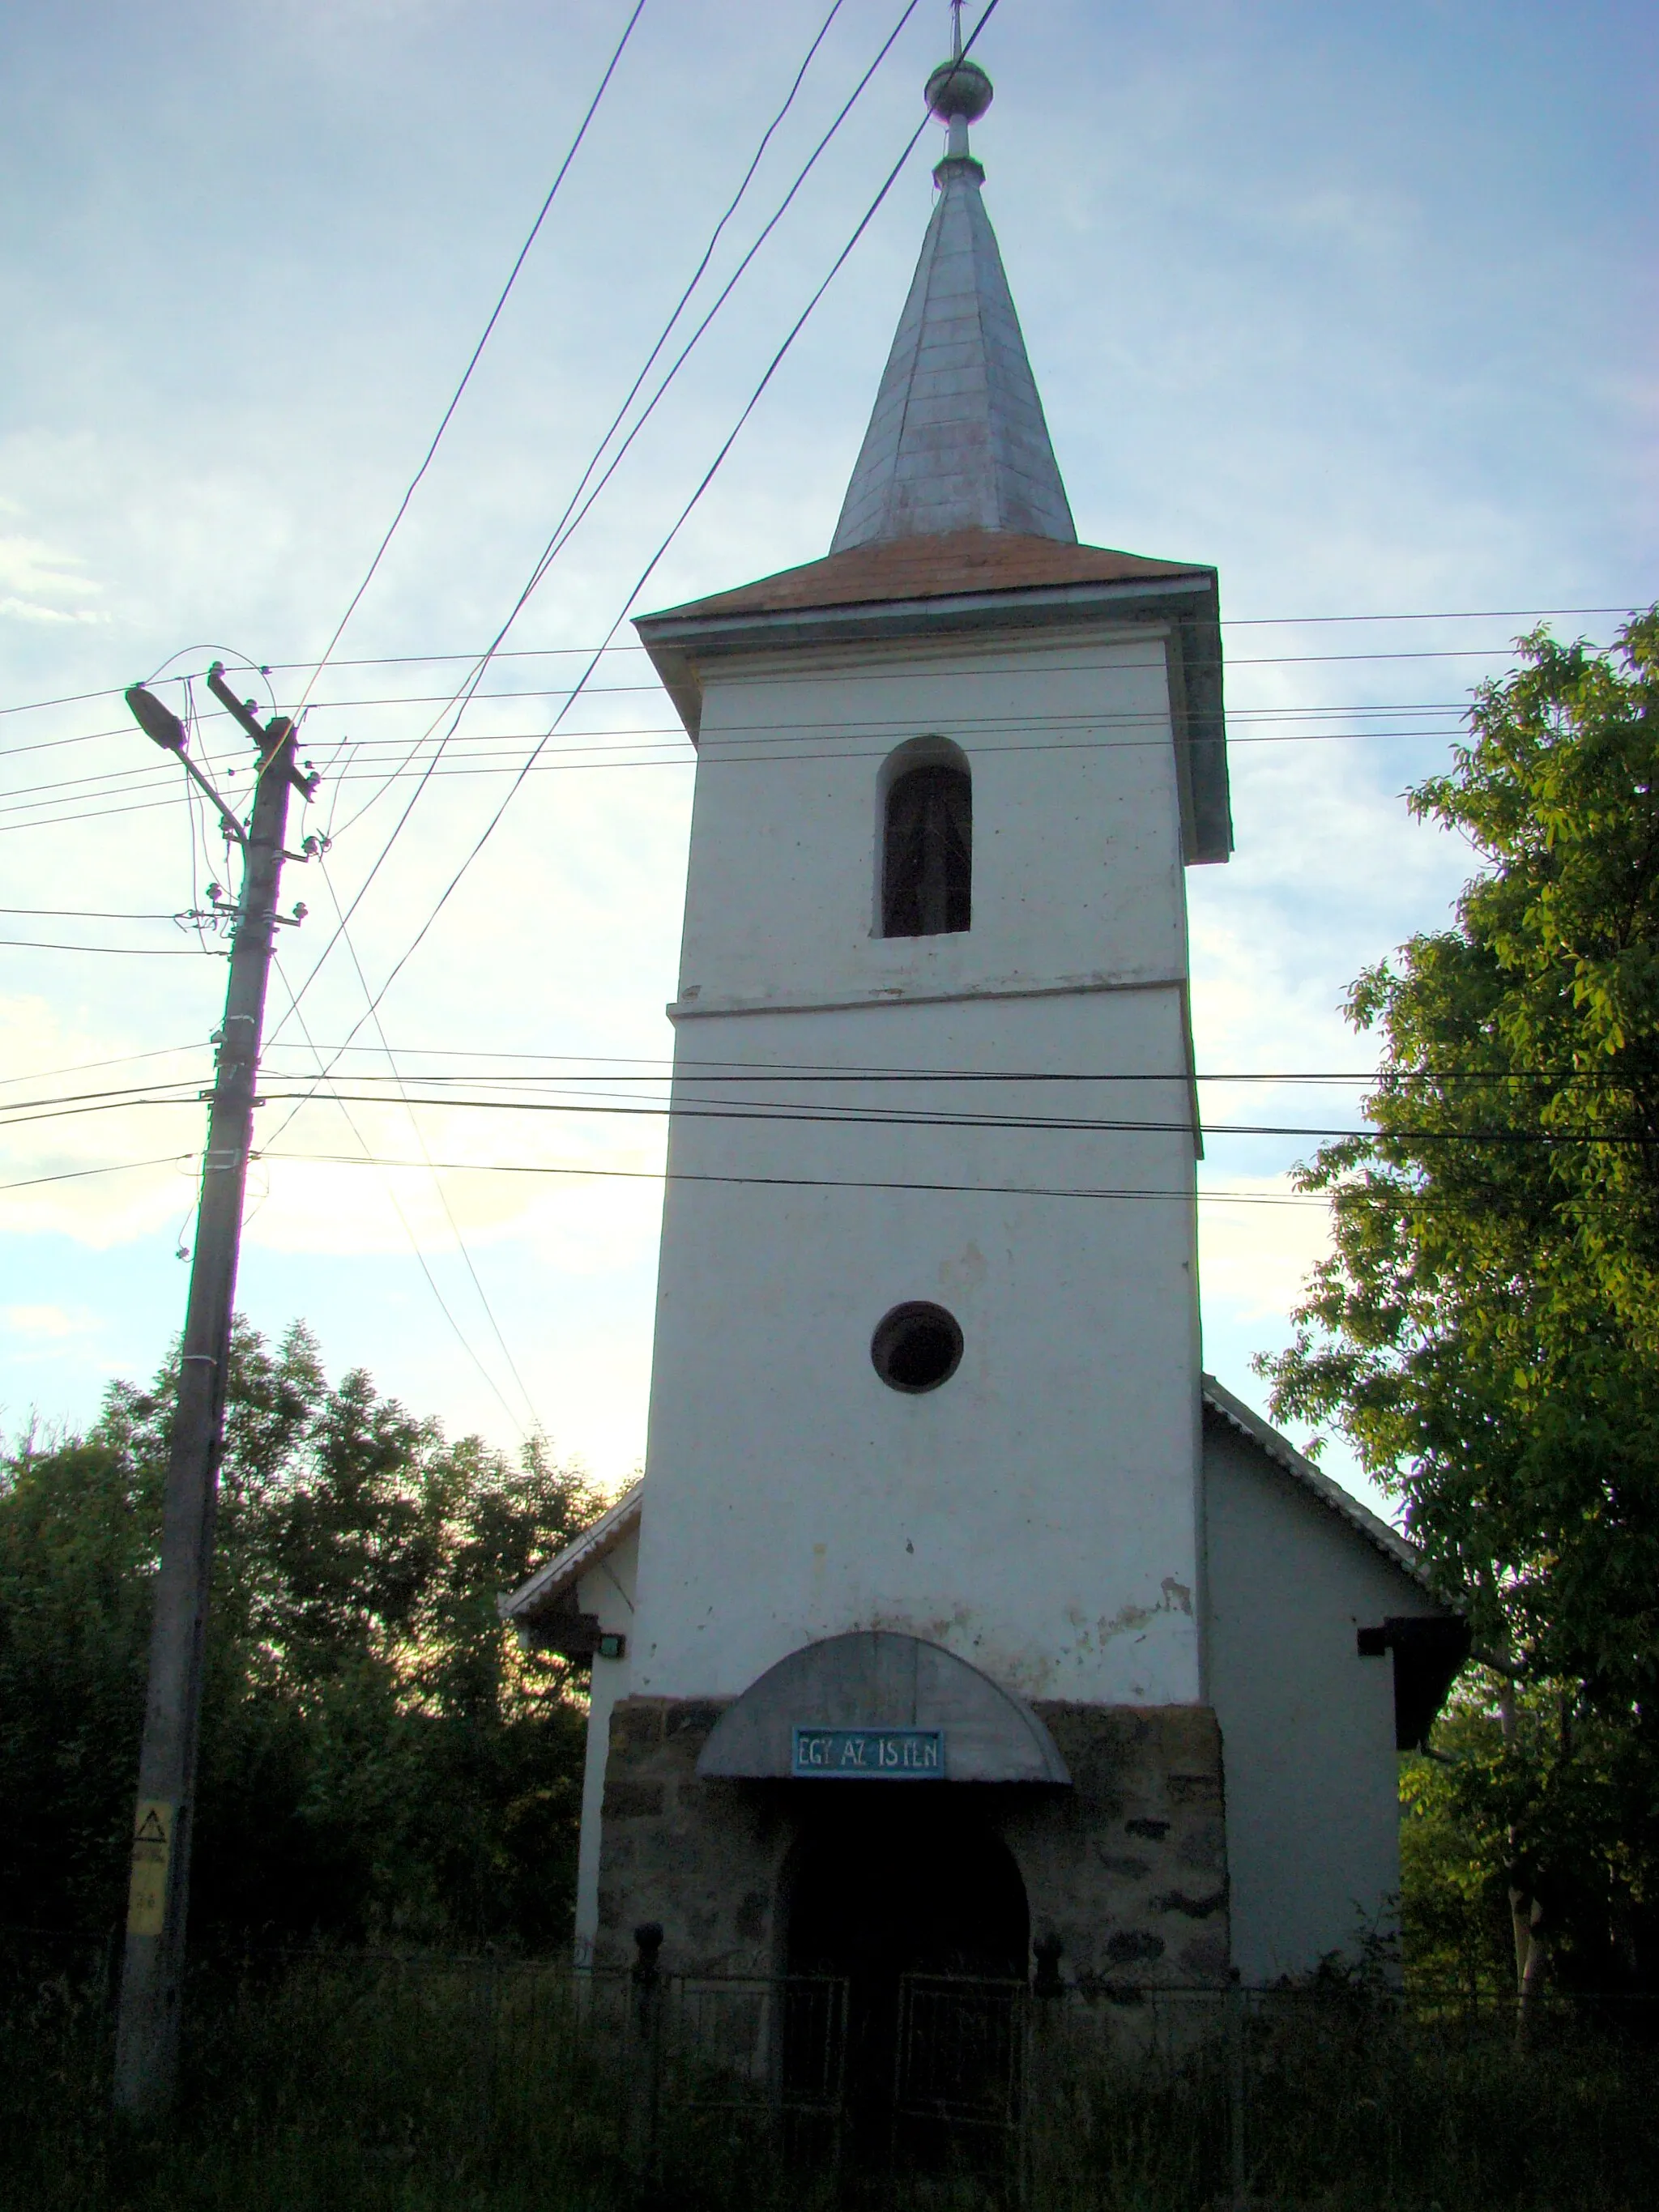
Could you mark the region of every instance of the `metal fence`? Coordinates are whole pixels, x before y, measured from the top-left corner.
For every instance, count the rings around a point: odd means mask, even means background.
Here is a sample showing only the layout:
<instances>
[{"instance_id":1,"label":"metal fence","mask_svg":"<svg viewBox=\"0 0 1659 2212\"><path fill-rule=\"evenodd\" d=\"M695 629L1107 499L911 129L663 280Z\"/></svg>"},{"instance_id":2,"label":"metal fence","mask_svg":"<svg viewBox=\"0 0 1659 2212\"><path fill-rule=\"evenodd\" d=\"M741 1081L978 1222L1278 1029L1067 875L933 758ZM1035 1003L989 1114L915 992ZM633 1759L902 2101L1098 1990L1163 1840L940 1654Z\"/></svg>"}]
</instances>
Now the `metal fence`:
<instances>
[{"instance_id":1,"label":"metal fence","mask_svg":"<svg viewBox=\"0 0 1659 2212\"><path fill-rule=\"evenodd\" d=\"M1196 2208L1255 2202L1328 2201L1360 2176L1370 2202L1480 2204L1526 2201L1516 2160L1553 2159L1578 2190L1536 2201L1614 2204L1659 2203L1659 2159L1648 2113L1659 2107L1659 2007L1557 1999L1536 2007L1519 2033L1513 2007L1462 1996L1409 1997L1376 1982L1264 1989L1119 1984L1057 1988L917 1973L883 1979L669 1974L647 1944L629 1972L594 1971L564 1963L377 1952L244 1952L199 1962L186 2003L186 2104L249 2147L354 2146L365 2160L489 2182L550 2167L594 2176L594 2202L622 2201L641 2187L714 2203L904 2203L955 2190L960 2201L1006 2206ZM64 2097L98 2106L107 2075L115 1948L106 1942L0 1929L0 2135Z\"/></svg>"}]
</instances>

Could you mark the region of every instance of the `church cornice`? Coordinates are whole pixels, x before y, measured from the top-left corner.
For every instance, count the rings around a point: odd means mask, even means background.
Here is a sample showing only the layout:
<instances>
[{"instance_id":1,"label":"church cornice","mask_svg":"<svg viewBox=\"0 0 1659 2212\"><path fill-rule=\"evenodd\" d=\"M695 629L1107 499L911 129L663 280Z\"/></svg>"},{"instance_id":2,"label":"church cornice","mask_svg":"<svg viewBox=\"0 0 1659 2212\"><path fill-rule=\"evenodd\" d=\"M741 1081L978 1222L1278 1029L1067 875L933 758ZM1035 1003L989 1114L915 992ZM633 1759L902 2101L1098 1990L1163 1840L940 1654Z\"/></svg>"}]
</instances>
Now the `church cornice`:
<instances>
[{"instance_id":1,"label":"church cornice","mask_svg":"<svg viewBox=\"0 0 1659 2212\"><path fill-rule=\"evenodd\" d=\"M700 1018L772 1015L796 1015L981 1000L1012 1000L1115 993L1170 991L1186 996L1187 979L1179 974L1146 975L1095 972L1032 985L994 978L981 983L971 980L932 988L898 983L876 985L862 994L781 998L703 997L694 988L665 1007L666 1017L674 1024Z\"/></svg>"},{"instance_id":2,"label":"church cornice","mask_svg":"<svg viewBox=\"0 0 1659 2212\"><path fill-rule=\"evenodd\" d=\"M864 605L878 606L965 595L1036 590L1072 584L1164 585L1184 580L1189 587L1216 592L1216 570L1208 564L1167 560L1026 533L973 527L854 546L728 590L638 618L641 633L675 623L733 615Z\"/></svg>"},{"instance_id":3,"label":"church cornice","mask_svg":"<svg viewBox=\"0 0 1659 2212\"><path fill-rule=\"evenodd\" d=\"M700 741L705 672L725 657L850 644L921 642L990 632L1076 629L1103 621L1157 631L1166 642L1185 860L1189 864L1225 861L1232 848L1218 583L1214 569L1036 538L975 530L854 549L722 594L637 618L635 627L694 744Z\"/></svg>"}]
</instances>

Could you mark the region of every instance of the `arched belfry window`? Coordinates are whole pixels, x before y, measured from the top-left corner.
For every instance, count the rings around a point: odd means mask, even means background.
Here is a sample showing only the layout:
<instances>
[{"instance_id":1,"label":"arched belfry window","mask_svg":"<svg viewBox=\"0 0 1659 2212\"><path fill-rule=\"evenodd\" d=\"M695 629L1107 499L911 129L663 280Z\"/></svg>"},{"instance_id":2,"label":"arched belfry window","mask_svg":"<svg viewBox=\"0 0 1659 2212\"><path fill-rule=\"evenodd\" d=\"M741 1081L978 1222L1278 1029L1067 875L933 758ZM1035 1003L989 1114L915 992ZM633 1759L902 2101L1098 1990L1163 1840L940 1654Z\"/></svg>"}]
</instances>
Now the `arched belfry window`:
<instances>
[{"instance_id":1,"label":"arched belfry window","mask_svg":"<svg viewBox=\"0 0 1659 2212\"><path fill-rule=\"evenodd\" d=\"M968 930L971 912L972 814L971 781L966 767L933 758L900 770L887 788L884 814L882 889L882 934L888 937L921 936Z\"/></svg>"}]
</instances>

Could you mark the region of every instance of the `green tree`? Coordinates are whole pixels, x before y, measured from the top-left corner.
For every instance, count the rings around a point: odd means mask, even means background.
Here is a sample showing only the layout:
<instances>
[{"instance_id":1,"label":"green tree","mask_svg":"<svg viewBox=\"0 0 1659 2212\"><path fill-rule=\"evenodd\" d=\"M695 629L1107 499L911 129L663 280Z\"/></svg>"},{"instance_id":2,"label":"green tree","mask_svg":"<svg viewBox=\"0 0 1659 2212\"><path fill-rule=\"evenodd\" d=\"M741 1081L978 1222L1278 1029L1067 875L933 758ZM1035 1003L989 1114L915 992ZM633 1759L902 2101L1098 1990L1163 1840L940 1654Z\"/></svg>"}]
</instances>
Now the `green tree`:
<instances>
[{"instance_id":1,"label":"green tree","mask_svg":"<svg viewBox=\"0 0 1659 2212\"><path fill-rule=\"evenodd\" d=\"M276 1351L239 1326L230 1385L209 1650L192 1909L198 1929L252 1937L381 1935L449 1943L550 1944L563 1934L571 1903L583 1733L580 1678L565 1661L521 1653L498 1621L495 1597L565 1542L596 1510L584 1479L532 1443L514 1466L473 1438L449 1442L435 1422L413 1419L357 1371L331 1388L311 1338L296 1326ZM118 1382L91 1432L44 1449L25 1445L0 1467L0 1792L29 1817L8 1822L0 1850L6 1920L96 1928L120 1917L143 1688L150 1601L173 1390L170 1370L147 1393Z\"/></svg>"},{"instance_id":2,"label":"green tree","mask_svg":"<svg viewBox=\"0 0 1659 2212\"><path fill-rule=\"evenodd\" d=\"M1347 1015L1382 1048L1366 1133L1325 1146L1298 1180L1330 1198L1334 1250L1313 1277L1288 1351L1262 1362L1277 1413L1341 1430L1369 1472L1395 1492L1441 1589L1471 1620L1500 1753L1468 1761L1457 1810L1491 1863L1502 1859L1522 1972L1540 1970L1551 1924L1573 1972L1659 1971L1659 609L1626 624L1612 652L1526 637L1516 673L1480 690L1451 769L1407 794L1413 813L1464 836L1482 862L1443 931L1418 936L1352 986ZM1588 1883L1567 1879L1587 1850L1599 1870Z\"/></svg>"},{"instance_id":3,"label":"green tree","mask_svg":"<svg viewBox=\"0 0 1659 2212\"><path fill-rule=\"evenodd\" d=\"M1644 1930L1650 1936L1653 1879L1651 1754L1639 1731L1577 1706L1569 1686L1558 1683L1504 1684L1501 1704L1493 1679L1474 1676L1454 1698L1436 1732L1435 1756L1406 1760L1401 1778L1402 1922L1409 1972L1420 1984L1491 1992L1524 1969L1534 1951L1532 1914L1571 1980L1601 1987L1640 1986ZM1514 1923L1517 1896L1527 1906L1521 1942Z\"/></svg>"}]
</instances>

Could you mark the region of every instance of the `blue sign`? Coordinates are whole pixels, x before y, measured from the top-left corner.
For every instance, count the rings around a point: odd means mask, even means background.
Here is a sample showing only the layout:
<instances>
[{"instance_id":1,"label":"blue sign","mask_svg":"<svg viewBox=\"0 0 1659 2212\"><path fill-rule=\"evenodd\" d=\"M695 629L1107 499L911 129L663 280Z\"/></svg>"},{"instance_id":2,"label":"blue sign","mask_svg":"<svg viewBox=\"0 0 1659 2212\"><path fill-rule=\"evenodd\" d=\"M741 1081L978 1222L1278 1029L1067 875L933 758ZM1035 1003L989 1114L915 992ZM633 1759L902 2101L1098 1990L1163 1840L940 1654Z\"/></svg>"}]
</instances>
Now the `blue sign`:
<instances>
[{"instance_id":1,"label":"blue sign","mask_svg":"<svg viewBox=\"0 0 1659 2212\"><path fill-rule=\"evenodd\" d=\"M945 1779L945 1734L942 1729L909 1728L813 1728L796 1726L793 1732L792 1772L795 1777L821 1778Z\"/></svg>"}]
</instances>

